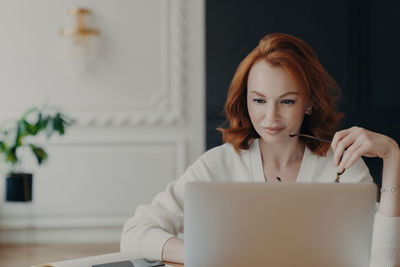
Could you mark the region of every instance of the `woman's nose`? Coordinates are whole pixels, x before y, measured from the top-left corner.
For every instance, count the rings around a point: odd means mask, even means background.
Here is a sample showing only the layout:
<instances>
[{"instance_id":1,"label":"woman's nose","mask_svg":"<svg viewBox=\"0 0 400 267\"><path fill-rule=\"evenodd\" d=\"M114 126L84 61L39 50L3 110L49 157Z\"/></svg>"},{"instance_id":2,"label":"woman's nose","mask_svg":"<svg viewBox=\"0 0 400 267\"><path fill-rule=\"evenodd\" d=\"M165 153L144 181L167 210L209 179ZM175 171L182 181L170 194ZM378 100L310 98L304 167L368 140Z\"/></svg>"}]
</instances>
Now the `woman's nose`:
<instances>
[{"instance_id":1,"label":"woman's nose","mask_svg":"<svg viewBox=\"0 0 400 267\"><path fill-rule=\"evenodd\" d=\"M265 117L268 121L275 121L279 120L280 116L279 115L279 108L272 104L267 107Z\"/></svg>"}]
</instances>

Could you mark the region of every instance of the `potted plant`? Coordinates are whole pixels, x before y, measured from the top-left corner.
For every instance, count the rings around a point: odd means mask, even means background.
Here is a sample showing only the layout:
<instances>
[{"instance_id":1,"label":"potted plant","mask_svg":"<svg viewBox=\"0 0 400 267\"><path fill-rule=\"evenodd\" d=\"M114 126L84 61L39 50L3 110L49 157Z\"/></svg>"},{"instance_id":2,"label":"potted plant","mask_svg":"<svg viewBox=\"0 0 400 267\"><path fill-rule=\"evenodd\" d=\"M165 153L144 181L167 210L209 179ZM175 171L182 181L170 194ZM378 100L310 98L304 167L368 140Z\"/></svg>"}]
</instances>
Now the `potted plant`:
<instances>
[{"instance_id":1,"label":"potted plant","mask_svg":"<svg viewBox=\"0 0 400 267\"><path fill-rule=\"evenodd\" d=\"M34 107L23 114L21 118L17 119L10 128L0 129L0 152L6 165L8 172L6 179L6 201L21 201L26 202L32 200L32 173L26 173L21 170L20 158L18 153L22 148L26 148L31 151L40 166L49 156L44 149L30 142L33 136L37 136L42 133L45 133L49 139L55 132L64 136L66 127L72 125L73 120L61 112L52 110L48 108L39 109Z\"/></svg>"}]
</instances>

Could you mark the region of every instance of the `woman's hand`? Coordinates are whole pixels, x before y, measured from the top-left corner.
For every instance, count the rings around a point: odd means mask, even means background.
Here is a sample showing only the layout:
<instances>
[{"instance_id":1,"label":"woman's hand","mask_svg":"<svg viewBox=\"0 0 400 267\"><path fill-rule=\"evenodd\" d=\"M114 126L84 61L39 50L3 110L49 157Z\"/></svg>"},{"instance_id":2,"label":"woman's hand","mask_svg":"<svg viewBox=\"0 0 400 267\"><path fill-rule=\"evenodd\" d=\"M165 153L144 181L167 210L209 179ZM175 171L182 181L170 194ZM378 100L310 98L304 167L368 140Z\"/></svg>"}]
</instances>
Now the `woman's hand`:
<instances>
[{"instance_id":1,"label":"woman's hand","mask_svg":"<svg viewBox=\"0 0 400 267\"><path fill-rule=\"evenodd\" d=\"M383 159L382 185L383 191L382 191L378 213L385 216L392 217L400 217L400 150L396 141L389 137L381 134L369 131L359 127L353 127L348 129L343 130L336 133L332 141L331 145L334 152L334 163L338 168L339 173L351 167L361 156L374 157L379 157Z\"/></svg>"},{"instance_id":2,"label":"woman's hand","mask_svg":"<svg viewBox=\"0 0 400 267\"><path fill-rule=\"evenodd\" d=\"M172 262L177 263L184 263L184 242L183 240L179 238L173 237L166 241L164 245L162 256L162 261Z\"/></svg>"},{"instance_id":3,"label":"woman's hand","mask_svg":"<svg viewBox=\"0 0 400 267\"><path fill-rule=\"evenodd\" d=\"M361 156L372 157L379 157L383 159L388 159L399 156L400 152L398 144L391 138L382 134L377 133L358 127L353 127L335 133L331 146L334 152L334 165L338 167L338 172L340 173L346 169L350 168Z\"/></svg>"}]
</instances>

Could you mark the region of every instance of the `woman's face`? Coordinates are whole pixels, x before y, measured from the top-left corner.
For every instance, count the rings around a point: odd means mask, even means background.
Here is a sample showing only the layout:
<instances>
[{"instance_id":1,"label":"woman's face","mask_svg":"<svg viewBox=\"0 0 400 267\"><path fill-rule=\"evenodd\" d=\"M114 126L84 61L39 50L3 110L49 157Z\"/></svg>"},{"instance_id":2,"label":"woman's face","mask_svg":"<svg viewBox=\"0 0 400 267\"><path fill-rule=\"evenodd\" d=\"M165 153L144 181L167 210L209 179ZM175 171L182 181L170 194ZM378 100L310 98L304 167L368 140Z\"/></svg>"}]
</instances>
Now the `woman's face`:
<instances>
[{"instance_id":1,"label":"woman's face","mask_svg":"<svg viewBox=\"0 0 400 267\"><path fill-rule=\"evenodd\" d=\"M280 143L287 142L289 138L289 134L294 134L299 132L307 108L304 100L299 94L295 84L285 70L280 67L274 67L264 60L259 60L251 68L248 76L247 87L247 100L248 112L253 126L257 132L266 143Z\"/></svg>"}]
</instances>

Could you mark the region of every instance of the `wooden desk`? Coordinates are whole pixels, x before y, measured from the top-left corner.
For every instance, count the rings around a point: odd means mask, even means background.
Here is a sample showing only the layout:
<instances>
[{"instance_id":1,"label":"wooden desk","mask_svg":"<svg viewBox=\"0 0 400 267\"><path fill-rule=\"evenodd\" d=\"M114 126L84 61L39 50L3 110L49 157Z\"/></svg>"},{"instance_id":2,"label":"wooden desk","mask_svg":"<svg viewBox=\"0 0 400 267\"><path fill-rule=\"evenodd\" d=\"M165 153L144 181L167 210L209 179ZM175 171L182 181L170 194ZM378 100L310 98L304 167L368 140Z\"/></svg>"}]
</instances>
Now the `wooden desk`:
<instances>
[{"instance_id":1,"label":"wooden desk","mask_svg":"<svg viewBox=\"0 0 400 267\"><path fill-rule=\"evenodd\" d=\"M164 262L165 264L177 267L184 267L184 265L183 264L173 263L168 262Z\"/></svg>"}]
</instances>

